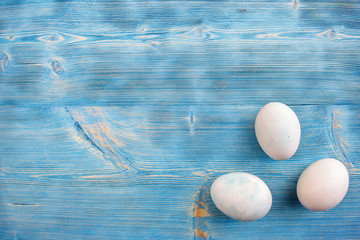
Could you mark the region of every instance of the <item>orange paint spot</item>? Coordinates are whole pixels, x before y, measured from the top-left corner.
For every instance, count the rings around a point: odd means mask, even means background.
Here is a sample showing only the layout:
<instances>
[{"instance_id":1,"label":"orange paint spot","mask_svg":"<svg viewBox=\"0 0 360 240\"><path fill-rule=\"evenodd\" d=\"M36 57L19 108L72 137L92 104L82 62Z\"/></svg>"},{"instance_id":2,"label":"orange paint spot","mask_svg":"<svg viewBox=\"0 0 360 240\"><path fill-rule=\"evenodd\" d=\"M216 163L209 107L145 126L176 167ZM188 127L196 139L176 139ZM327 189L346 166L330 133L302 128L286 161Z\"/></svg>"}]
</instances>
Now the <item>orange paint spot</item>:
<instances>
[{"instance_id":1,"label":"orange paint spot","mask_svg":"<svg viewBox=\"0 0 360 240\"><path fill-rule=\"evenodd\" d=\"M205 208L205 206L204 202L203 202L199 200L198 203L200 205L204 206Z\"/></svg>"},{"instance_id":2,"label":"orange paint spot","mask_svg":"<svg viewBox=\"0 0 360 240\"><path fill-rule=\"evenodd\" d=\"M204 230L200 228L201 229L197 229L195 232L195 235L198 237L205 239L207 239L208 235L207 231L204 231Z\"/></svg>"},{"instance_id":3,"label":"orange paint spot","mask_svg":"<svg viewBox=\"0 0 360 240\"><path fill-rule=\"evenodd\" d=\"M194 217L206 217L207 215L206 209L198 208L200 207L196 204L194 208Z\"/></svg>"}]
</instances>

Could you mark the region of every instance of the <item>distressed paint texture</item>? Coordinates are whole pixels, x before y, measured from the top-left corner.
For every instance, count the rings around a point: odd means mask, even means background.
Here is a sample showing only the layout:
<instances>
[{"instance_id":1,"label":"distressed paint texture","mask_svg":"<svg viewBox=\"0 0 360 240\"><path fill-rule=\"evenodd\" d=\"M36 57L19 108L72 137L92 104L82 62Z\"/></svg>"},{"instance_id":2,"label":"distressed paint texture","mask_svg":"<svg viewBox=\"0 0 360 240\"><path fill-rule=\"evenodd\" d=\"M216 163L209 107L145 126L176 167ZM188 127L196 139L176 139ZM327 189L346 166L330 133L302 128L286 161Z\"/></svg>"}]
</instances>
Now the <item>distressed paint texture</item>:
<instances>
[{"instance_id":1,"label":"distressed paint texture","mask_svg":"<svg viewBox=\"0 0 360 240\"><path fill-rule=\"evenodd\" d=\"M30 236L37 239L90 238L158 238L171 239L175 236L180 239L229 239L254 236L261 238L289 238L287 228L292 227L292 239L336 236L355 239L359 234L359 144L359 106L336 106L338 124L342 126L340 131L334 129L334 106L307 106L291 106L297 114L304 130L298 152L289 160L280 162L269 159L257 144L253 125L259 106L192 106L195 118L193 131L189 131L189 108L181 106L156 107L152 106L80 107L57 107L0 107L1 120L0 129L3 136L0 141L1 165L1 233L8 238ZM273 194L273 207L267 216L258 221L250 223L237 222L221 214L210 200L209 187L215 177L233 171L244 171L257 175L267 183ZM301 206L296 197L295 188L297 179L302 170L315 160L327 157L337 158L346 164L350 173L350 189L344 201L333 210L321 213L312 213ZM334 139L335 135L346 147L346 159ZM74 126L74 119L82 127L82 133ZM127 164L129 168L117 167L116 162ZM85 138L85 133L91 141Z\"/></svg>"},{"instance_id":2,"label":"distressed paint texture","mask_svg":"<svg viewBox=\"0 0 360 240\"><path fill-rule=\"evenodd\" d=\"M0 239L275 239L360 239L360 166L360 2L347 0L333 1L140 1L89 0L77 1L4 0L0 3ZM273 195L273 206L268 215L257 222L237 222L225 216L216 209L209 196L209 188L215 177L234 171L243 171L257 175L267 183ZM312 162L327 157L340 159L350 172L349 192L342 203L330 212L312 213L301 206L296 197L295 186L300 173ZM254 132L255 117L260 108L270 100L287 103L298 115L303 130L298 151L289 161L272 161L259 147Z\"/></svg>"},{"instance_id":3,"label":"distressed paint texture","mask_svg":"<svg viewBox=\"0 0 360 240\"><path fill-rule=\"evenodd\" d=\"M210 104L264 104L270 101L285 101L289 104L360 104L359 70L360 57L357 51L360 47L359 6L358 1L300 1L250 1L147 1L52 1L46 2L31 0L27 1L0 1L0 54L1 96L0 103L15 105L84 105L88 106L122 104L130 105L139 104L173 105Z\"/></svg>"}]
</instances>

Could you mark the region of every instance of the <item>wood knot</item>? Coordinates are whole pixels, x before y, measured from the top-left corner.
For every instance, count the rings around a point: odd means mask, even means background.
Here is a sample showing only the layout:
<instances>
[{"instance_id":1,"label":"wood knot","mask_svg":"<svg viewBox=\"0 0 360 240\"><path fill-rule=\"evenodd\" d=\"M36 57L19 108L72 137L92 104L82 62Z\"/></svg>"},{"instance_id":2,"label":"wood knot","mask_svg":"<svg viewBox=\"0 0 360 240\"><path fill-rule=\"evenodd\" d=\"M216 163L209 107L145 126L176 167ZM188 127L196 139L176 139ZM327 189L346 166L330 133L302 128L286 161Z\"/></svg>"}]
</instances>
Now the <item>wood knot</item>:
<instances>
[{"instance_id":1,"label":"wood knot","mask_svg":"<svg viewBox=\"0 0 360 240\"><path fill-rule=\"evenodd\" d=\"M293 0L293 7L295 11L298 9L298 4L297 0Z\"/></svg>"},{"instance_id":2,"label":"wood knot","mask_svg":"<svg viewBox=\"0 0 360 240\"><path fill-rule=\"evenodd\" d=\"M3 72L5 71L9 64L9 58L7 54L5 53L4 52L0 59L0 73L1 71Z\"/></svg>"},{"instance_id":3,"label":"wood knot","mask_svg":"<svg viewBox=\"0 0 360 240\"><path fill-rule=\"evenodd\" d=\"M5 36L5 39L7 39L11 41L15 39L15 37L13 36Z\"/></svg>"},{"instance_id":4,"label":"wood knot","mask_svg":"<svg viewBox=\"0 0 360 240\"><path fill-rule=\"evenodd\" d=\"M154 48L158 48L159 44L158 42L153 41L149 44Z\"/></svg>"},{"instance_id":5,"label":"wood knot","mask_svg":"<svg viewBox=\"0 0 360 240\"><path fill-rule=\"evenodd\" d=\"M62 74L64 71L64 69L61 62L59 60L55 59L51 61L52 70L57 74Z\"/></svg>"},{"instance_id":6,"label":"wood knot","mask_svg":"<svg viewBox=\"0 0 360 240\"><path fill-rule=\"evenodd\" d=\"M200 26L199 26L187 32L182 35L183 37L193 39L209 39L214 37L213 33L204 25Z\"/></svg>"},{"instance_id":7,"label":"wood knot","mask_svg":"<svg viewBox=\"0 0 360 240\"><path fill-rule=\"evenodd\" d=\"M328 38L335 38L337 34L338 33L334 30L332 29L328 31L326 35Z\"/></svg>"},{"instance_id":8,"label":"wood knot","mask_svg":"<svg viewBox=\"0 0 360 240\"><path fill-rule=\"evenodd\" d=\"M348 36L337 32L337 31L333 29L328 29L330 30L327 30L316 35L317 36L321 38L327 38L332 40L339 39L343 39L344 37L348 37Z\"/></svg>"},{"instance_id":9,"label":"wood knot","mask_svg":"<svg viewBox=\"0 0 360 240\"><path fill-rule=\"evenodd\" d=\"M42 36L38 38L36 38L40 41L50 44L57 44L63 41L64 41L64 37L63 37L60 35L56 33L57 34L49 34Z\"/></svg>"}]
</instances>

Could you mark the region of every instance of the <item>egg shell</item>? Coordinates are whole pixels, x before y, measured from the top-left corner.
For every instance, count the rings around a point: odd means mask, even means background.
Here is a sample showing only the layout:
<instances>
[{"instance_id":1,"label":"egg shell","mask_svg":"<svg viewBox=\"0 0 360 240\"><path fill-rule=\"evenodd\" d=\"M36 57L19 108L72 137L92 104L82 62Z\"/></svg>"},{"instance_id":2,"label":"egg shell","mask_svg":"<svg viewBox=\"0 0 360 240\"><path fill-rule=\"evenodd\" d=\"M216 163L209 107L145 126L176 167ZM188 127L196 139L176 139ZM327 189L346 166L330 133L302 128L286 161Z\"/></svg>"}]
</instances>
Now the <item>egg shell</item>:
<instances>
[{"instance_id":1,"label":"egg shell","mask_svg":"<svg viewBox=\"0 0 360 240\"><path fill-rule=\"evenodd\" d=\"M297 184L297 196L302 205L306 208L313 211L324 211L333 208L341 202L345 196L347 192L349 184L349 175L347 169L340 161L330 158L318 160L306 168L301 174Z\"/></svg>"},{"instance_id":2,"label":"egg shell","mask_svg":"<svg viewBox=\"0 0 360 240\"><path fill-rule=\"evenodd\" d=\"M272 102L265 105L258 113L255 122L255 129L256 137L263 151L274 160L285 160L291 158L297 150L300 142L301 130L299 120L294 111L285 104L277 102Z\"/></svg>"},{"instance_id":3,"label":"egg shell","mask_svg":"<svg viewBox=\"0 0 360 240\"><path fill-rule=\"evenodd\" d=\"M255 221L265 216L270 210L272 203L272 196L268 187L261 179L254 175L242 172L236 172L223 175L217 178L213 183L211 187L211 197L216 207L226 215L236 220L247 221Z\"/></svg>"}]
</instances>

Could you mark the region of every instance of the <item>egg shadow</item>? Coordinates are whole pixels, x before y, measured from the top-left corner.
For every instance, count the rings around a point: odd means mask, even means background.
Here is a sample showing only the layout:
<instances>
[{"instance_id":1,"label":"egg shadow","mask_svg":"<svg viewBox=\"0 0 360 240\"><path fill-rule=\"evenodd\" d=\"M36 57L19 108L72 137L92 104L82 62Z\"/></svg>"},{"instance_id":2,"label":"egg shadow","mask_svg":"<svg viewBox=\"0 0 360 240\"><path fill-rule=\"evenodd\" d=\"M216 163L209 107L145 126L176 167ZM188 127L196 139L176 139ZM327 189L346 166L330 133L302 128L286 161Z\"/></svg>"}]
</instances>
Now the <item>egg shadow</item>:
<instances>
[{"instance_id":1,"label":"egg shadow","mask_svg":"<svg viewBox=\"0 0 360 240\"><path fill-rule=\"evenodd\" d=\"M255 126L255 122L258 111L262 108L256 107L252 107L254 108L246 109L250 112L239 122L238 126L243 129L241 133L242 143L246 143L246 150L247 156L251 157L252 159L261 160L259 161L255 161L261 163L259 164L263 164L263 161L266 161L267 165L269 163L273 163L273 159L270 158L263 150L259 144L257 138L256 139Z\"/></svg>"},{"instance_id":2,"label":"egg shadow","mask_svg":"<svg viewBox=\"0 0 360 240\"><path fill-rule=\"evenodd\" d=\"M195 202L200 200L201 199L203 200L207 209L207 215L210 216L227 216L224 214L217 208L212 200L210 191L212 184L216 179L216 178L220 176L222 174L215 176L213 176L209 177L200 188L199 192L195 200Z\"/></svg>"},{"instance_id":3,"label":"egg shadow","mask_svg":"<svg viewBox=\"0 0 360 240\"><path fill-rule=\"evenodd\" d=\"M292 179L288 180L288 184L284 190L286 193L284 196L284 201L288 204L286 205L293 208L297 208L302 206L297 196L297 189L296 191L297 185L297 177L293 177Z\"/></svg>"}]
</instances>

